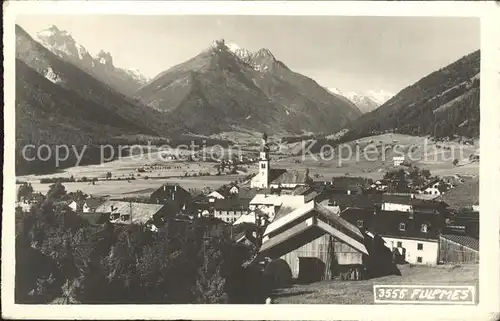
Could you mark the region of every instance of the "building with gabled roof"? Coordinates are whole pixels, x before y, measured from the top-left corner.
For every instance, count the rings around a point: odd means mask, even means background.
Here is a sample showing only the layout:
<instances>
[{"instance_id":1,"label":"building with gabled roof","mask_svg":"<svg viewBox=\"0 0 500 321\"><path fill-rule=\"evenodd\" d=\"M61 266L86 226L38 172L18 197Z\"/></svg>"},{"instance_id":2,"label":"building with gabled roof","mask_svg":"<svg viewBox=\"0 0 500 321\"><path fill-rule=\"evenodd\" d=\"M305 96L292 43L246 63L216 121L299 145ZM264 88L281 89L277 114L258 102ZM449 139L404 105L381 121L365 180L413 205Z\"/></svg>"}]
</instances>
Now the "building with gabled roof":
<instances>
[{"instance_id":1,"label":"building with gabled roof","mask_svg":"<svg viewBox=\"0 0 500 321\"><path fill-rule=\"evenodd\" d=\"M276 216L275 220L268 225L263 235L262 243L258 257L284 260L288 264L294 278L308 282L339 277L346 279L363 279L367 277L366 265L369 253L365 243L365 235L355 226L338 216L332 213L326 207L312 201L291 211Z\"/></svg>"},{"instance_id":2,"label":"building with gabled roof","mask_svg":"<svg viewBox=\"0 0 500 321\"><path fill-rule=\"evenodd\" d=\"M165 209L165 205L161 204L153 204L118 201L110 200L97 207L95 214L109 214L109 220L111 223L124 224L145 224L151 221L155 215L160 214Z\"/></svg>"},{"instance_id":3,"label":"building with gabled roof","mask_svg":"<svg viewBox=\"0 0 500 321\"><path fill-rule=\"evenodd\" d=\"M439 262L444 263L465 264L470 263L474 264L479 262L479 240L475 238L466 235L444 234L440 236L439 245Z\"/></svg>"}]
</instances>

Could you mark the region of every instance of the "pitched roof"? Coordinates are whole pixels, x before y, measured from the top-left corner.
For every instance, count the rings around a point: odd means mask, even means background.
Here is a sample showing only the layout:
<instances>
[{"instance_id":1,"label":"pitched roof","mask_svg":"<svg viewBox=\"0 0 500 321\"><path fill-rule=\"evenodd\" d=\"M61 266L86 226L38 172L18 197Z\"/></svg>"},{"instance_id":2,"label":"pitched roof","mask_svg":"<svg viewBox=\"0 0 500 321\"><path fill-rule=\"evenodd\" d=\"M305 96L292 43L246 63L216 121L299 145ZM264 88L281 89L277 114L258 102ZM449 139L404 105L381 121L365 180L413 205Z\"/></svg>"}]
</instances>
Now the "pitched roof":
<instances>
[{"instance_id":1,"label":"pitched roof","mask_svg":"<svg viewBox=\"0 0 500 321\"><path fill-rule=\"evenodd\" d=\"M97 207L105 202L105 200L98 198L89 198L85 199L85 201L86 205L92 209L96 209Z\"/></svg>"},{"instance_id":2,"label":"pitched roof","mask_svg":"<svg viewBox=\"0 0 500 321\"><path fill-rule=\"evenodd\" d=\"M271 184L307 184L310 180L307 170L289 170L275 169L271 169L270 180Z\"/></svg>"},{"instance_id":3,"label":"pitched roof","mask_svg":"<svg viewBox=\"0 0 500 321\"><path fill-rule=\"evenodd\" d=\"M308 193L311 188L310 186L297 186L292 192L293 195L303 195Z\"/></svg>"},{"instance_id":4,"label":"pitched roof","mask_svg":"<svg viewBox=\"0 0 500 321\"><path fill-rule=\"evenodd\" d=\"M214 203L214 208L218 210L231 210L244 209L248 209L251 200L247 198L244 198L235 197L231 198L221 199L216 199Z\"/></svg>"},{"instance_id":5,"label":"pitched roof","mask_svg":"<svg viewBox=\"0 0 500 321\"><path fill-rule=\"evenodd\" d=\"M479 203L479 179L474 179L465 182L450 190L443 195L439 196L437 200L443 201L450 205L450 207L455 208L459 208L468 207Z\"/></svg>"},{"instance_id":6,"label":"pitched roof","mask_svg":"<svg viewBox=\"0 0 500 321\"><path fill-rule=\"evenodd\" d=\"M367 250L362 241L364 237L357 227L338 216L332 213L326 208L312 201L293 211L283 216L269 224L264 232L264 236L274 235L264 242L260 250L261 253L279 245L315 226L324 232L329 234L361 252L367 254ZM319 219L312 225L301 219L313 211ZM295 224L291 223L298 222Z\"/></svg>"},{"instance_id":7,"label":"pitched roof","mask_svg":"<svg viewBox=\"0 0 500 321\"><path fill-rule=\"evenodd\" d=\"M441 235L442 238L446 239L459 244L470 249L475 251L479 251L479 240L469 236L463 235L458 235L449 234L445 235Z\"/></svg>"},{"instance_id":8,"label":"pitched roof","mask_svg":"<svg viewBox=\"0 0 500 321\"><path fill-rule=\"evenodd\" d=\"M438 178L436 178L431 180L420 188L422 190L424 190L430 187L436 183L441 182L442 180Z\"/></svg>"},{"instance_id":9,"label":"pitched roof","mask_svg":"<svg viewBox=\"0 0 500 321\"><path fill-rule=\"evenodd\" d=\"M269 205L279 206L283 203L279 195L271 194L257 194L250 202L250 204L254 205L258 205L262 204Z\"/></svg>"},{"instance_id":10,"label":"pitched roof","mask_svg":"<svg viewBox=\"0 0 500 321\"><path fill-rule=\"evenodd\" d=\"M131 223L138 224L143 224L152 219L154 215L160 211L164 206L163 204L153 204L141 203L118 201L114 201L110 200L112 201L107 201L101 205L96 209L96 213L105 213L127 215L131 215ZM112 212L111 207L114 207ZM130 224L130 221L126 222Z\"/></svg>"}]
</instances>

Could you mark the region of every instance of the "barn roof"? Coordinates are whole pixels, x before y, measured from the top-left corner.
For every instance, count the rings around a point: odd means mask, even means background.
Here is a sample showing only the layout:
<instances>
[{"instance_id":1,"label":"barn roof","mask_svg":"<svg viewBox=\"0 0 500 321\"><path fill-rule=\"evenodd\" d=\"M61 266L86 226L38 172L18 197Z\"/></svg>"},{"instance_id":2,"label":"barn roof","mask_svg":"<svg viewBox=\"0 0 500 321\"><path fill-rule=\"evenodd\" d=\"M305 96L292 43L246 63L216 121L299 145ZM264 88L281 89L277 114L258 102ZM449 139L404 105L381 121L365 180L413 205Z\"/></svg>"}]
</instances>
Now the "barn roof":
<instances>
[{"instance_id":1,"label":"barn roof","mask_svg":"<svg viewBox=\"0 0 500 321\"><path fill-rule=\"evenodd\" d=\"M329 212L329 210L320 205L311 202L270 224L266 230L264 241L259 251L260 256L268 255L278 257L294 249L299 245L312 240L321 235L326 233L364 254L369 254L363 242L363 236L359 230L353 225L341 218ZM312 217L305 216L313 211L316 215ZM273 236L269 237L271 232L275 232ZM282 229L285 225L286 229Z\"/></svg>"},{"instance_id":2,"label":"barn roof","mask_svg":"<svg viewBox=\"0 0 500 321\"><path fill-rule=\"evenodd\" d=\"M248 209L249 207L250 199L245 198L233 197L235 198L217 199L215 200L214 204L214 208L218 210L225 210L244 209Z\"/></svg>"},{"instance_id":3,"label":"barn roof","mask_svg":"<svg viewBox=\"0 0 500 321\"><path fill-rule=\"evenodd\" d=\"M280 243L285 242L292 237L305 231L311 226L307 224L304 226L303 218L313 212L321 219L314 224L325 232L331 235L361 252L368 253L362 241L364 237L357 227L333 213L325 207L312 201L280 217L267 226L263 236L268 236L277 233L264 243L261 249L263 251Z\"/></svg>"},{"instance_id":4,"label":"barn roof","mask_svg":"<svg viewBox=\"0 0 500 321\"><path fill-rule=\"evenodd\" d=\"M96 209L96 213L105 213L125 215L131 215L131 223L138 224L142 224L147 222L152 219L154 215L160 211L164 206L163 204L152 204L131 202L119 201L114 201L110 200L112 201L107 201L101 205ZM113 207L113 210L110 208Z\"/></svg>"},{"instance_id":5,"label":"barn roof","mask_svg":"<svg viewBox=\"0 0 500 321\"><path fill-rule=\"evenodd\" d=\"M479 204L479 179L474 179L465 182L461 184L450 190L443 195L438 197L437 200L443 201L450 205L450 207L458 209L459 208L470 207L475 204Z\"/></svg>"},{"instance_id":6,"label":"barn roof","mask_svg":"<svg viewBox=\"0 0 500 321\"><path fill-rule=\"evenodd\" d=\"M459 244L470 249L475 251L479 251L479 240L469 236L463 235L458 235L449 234L445 235L441 235L442 238L446 239Z\"/></svg>"},{"instance_id":7,"label":"barn roof","mask_svg":"<svg viewBox=\"0 0 500 321\"><path fill-rule=\"evenodd\" d=\"M291 170L275 169L271 169L270 174L270 178L271 184L307 184L310 180L307 170Z\"/></svg>"}]
</instances>

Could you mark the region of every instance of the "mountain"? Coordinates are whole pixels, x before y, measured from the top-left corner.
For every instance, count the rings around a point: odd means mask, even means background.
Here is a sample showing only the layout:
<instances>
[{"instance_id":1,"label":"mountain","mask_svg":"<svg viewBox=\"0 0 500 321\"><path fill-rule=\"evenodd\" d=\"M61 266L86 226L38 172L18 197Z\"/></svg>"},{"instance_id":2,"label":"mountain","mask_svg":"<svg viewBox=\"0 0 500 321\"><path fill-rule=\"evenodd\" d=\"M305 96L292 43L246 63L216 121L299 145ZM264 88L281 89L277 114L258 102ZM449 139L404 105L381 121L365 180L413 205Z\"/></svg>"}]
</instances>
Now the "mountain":
<instances>
[{"instance_id":1,"label":"mountain","mask_svg":"<svg viewBox=\"0 0 500 321\"><path fill-rule=\"evenodd\" d=\"M480 51L475 51L440 69L426 76L415 83L405 88L378 108L364 115L353 122L349 127L349 137L354 139L363 136L368 136L388 132L393 132L412 135L427 136L427 135L439 138L462 136L467 137L479 137L479 130L480 110L479 106L480 90Z\"/></svg>"},{"instance_id":2,"label":"mountain","mask_svg":"<svg viewBox=\"0 0 500 321\"><path fill-rule=\"evenodd\" d=\"M337 88L327 88L331 93L345 97L357 106L363 114L371 111L377 108L391 98L395 94L382 90L377 91L373 90L369 90L363 93L352 92L344 93Z\"/></svg>"},{"instance_id":3,"label":"mountain","mask_svg":"<svg viewBox=\"0 0 500 321\"><path fill-rule=\"evenodd\" d=\"M19 143L40 142L51 144L61 143L72 144L83 144L92 141L108 142L117 136L133 135L137 134L155 136L163 136L167 134L168 123L163 114L128 98L85 72L81 69L54 54L32 38L20 27L16 25L16 120L17 139Z\"/></svg>"},{"instance_id":4,"label":"mountain","mask_svg":"<svg viewBox=\"0 0 500 321\"><path fill-rule=\"evenodd\" d=\"M305 132L333 132L343 127L362 114L354 104L342 97L331 93L311 79L292 71L282 62L276 59L269 49L262 48L254 53L233 44L226 44L224 40L219 40L196 56L161 73L136 92L136 98L155 109L163 112L176 122L185 124L191 133L210 134L240 130L263 131L273 134L299 134Z\"/></svg>"},{"instance_id":5,"label":"mountain","mask_svg":"<svg viewBox=\"0 0 500 321\"><path fill-rule=\"evenodd\" d=\"M75 41L71 34L63 30L59 30L56 26L52 25L50 27L37 33L36 38L42 45L58 56L65 60L74 64L87 72L99 80L105 83L126 95L135 92L138 88L146 83L149 80L136 69L124 69L114 66L113 59L111 54L102 50L94 57L87 51L85 47Z\"/></svg>"},{"instance_id":6,"label":"mountain","mask_svg":"<svg viewBox=\"0 0 500 321\"><path fill-rule=\"evenodd\" d=\"M370 112L371 111L379 107L381 104L376 101L371 97L367 95L362 95L355 93L350 92L346 97L351 101L364 113Z\"/></svg>"}]
</instances>

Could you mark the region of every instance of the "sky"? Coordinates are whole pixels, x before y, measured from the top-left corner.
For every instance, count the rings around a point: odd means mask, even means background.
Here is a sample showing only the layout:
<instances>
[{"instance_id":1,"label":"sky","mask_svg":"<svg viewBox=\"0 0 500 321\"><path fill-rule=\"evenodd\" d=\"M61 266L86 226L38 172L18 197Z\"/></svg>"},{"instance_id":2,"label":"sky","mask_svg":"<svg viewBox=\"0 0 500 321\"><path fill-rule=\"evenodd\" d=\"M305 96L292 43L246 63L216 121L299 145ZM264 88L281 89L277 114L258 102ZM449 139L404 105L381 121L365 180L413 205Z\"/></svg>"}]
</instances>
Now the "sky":
<instances>
[{"instance_id":1,"label":"sky","mask_svg":"<svg viewBox=\"0 0 500 321\"><path fill-rule=\"evenodd\" d=\"M53 24L69 33L92 54L103 50L111 53L115 66L123 68L137 68L150 79L170 67L185 61L209 47L214 40L221 39L252 51L262 48L269 48L276 58L286 64L290 69L312 78L325 87L338 89L344 92L386 91L396 93L430 73L480 48L480 24L478 18L408 17L279 16L192 16L72 15L38 15L34 16L18 16L16 22L34 37L38 32Z\"/></svg>"}]
</instances>

